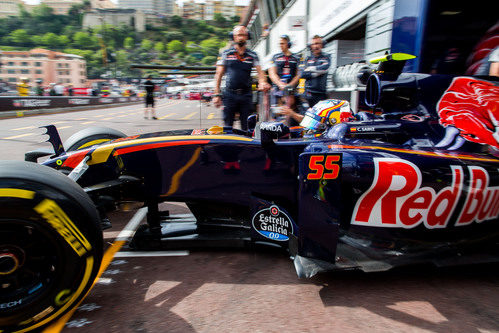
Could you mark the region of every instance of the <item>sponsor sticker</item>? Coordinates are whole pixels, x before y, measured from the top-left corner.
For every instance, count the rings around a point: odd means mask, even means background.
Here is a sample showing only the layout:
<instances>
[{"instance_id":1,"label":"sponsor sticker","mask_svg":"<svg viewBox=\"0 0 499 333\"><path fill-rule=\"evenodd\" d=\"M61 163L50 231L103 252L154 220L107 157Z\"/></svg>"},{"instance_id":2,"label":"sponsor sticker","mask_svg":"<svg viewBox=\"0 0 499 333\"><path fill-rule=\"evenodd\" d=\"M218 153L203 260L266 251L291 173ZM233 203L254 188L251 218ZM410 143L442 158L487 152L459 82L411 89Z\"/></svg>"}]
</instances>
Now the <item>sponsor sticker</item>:
<instances>
[{"instance_id":1,"label":"sponsor sticker","mask_svg":"<svg viewBox=\"0 0 499 333\"><path fill-rule=\"evenodd\" d=\"M66 241L80 257L84 255L93 248L91 247L89 242L60 207L53 200L45 199L33 209L43 216L47 221Z\"/></svg>"},{"instance_id":2,"label":"sponsor sticker","mask_svg":"<svg viewBox=\"0 0 499 333\"><path fill-rule=\"evenodd\" d=\"M264 237L276 241L285 241L289 240L289 236L293 233L293 225L291 220L288 215L281 210L275 205L272 206L259 211L253 216L252 223L254 230Z\"/></svg>"},{"instance_id":3,"label":"sponsor sticker","mask_svg":"<svg viewBox=\"0 0 499 333\"><path fill-rule=\"evenodd\" d=\"M351 224L373 227L412 228L421 225L429 229L445 228L452 225L451 219L456 211L460 212L457 219L453 225L457 227L495 219L499 216L499 186L489 186L490 179L489 174L484 168L476 166L467 166L470 177L468 182L464 182L464 170L462 166L450 165L452 180L447 186L437 191L431 187L423 186L422 173L414 163L397 158L374 158L375 175L371 186L357 201L352 217ZM462 195L466 195L465 205L457 205Z\"/></svg>"},{"instance_id":4,"label":"sponsor sticker","mask_svg":"<svg viewBox=\"0 0 499 333\"><path fill-rule=\"evenodd\" d=\"M68 100L68 103L74 105L86 105L90 104L90 99L83 99L77 98L73 98Z\"/></svg>"},{"instance_id":5,"label":"sponsor sticker","mask_svg":"<svg viewBox=\"0 0 499 333\"><path fill-rule=\"evenodd\" d=\"M52 100L46 99L16 99L14 100L13 101L13 106L18 107L45 107L50 105L51 101Z\"/></svg>"}]
</instances>

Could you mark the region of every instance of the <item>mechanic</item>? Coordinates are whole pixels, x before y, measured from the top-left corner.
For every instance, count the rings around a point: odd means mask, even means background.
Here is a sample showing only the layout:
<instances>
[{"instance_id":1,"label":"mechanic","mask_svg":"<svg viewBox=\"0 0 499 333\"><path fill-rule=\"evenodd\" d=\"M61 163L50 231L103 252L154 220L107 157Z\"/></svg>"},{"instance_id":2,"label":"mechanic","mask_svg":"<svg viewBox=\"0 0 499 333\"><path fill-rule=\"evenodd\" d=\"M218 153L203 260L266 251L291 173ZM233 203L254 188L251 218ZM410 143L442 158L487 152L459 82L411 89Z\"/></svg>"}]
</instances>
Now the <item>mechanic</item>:
<instances>
[{"instance_id":1,"label":"mechanic","mask_svg":"<svg viewBox=\"0 0 499 333\"><path fill-rule=\"evenodd\" d=\"M301 78L306 79L305 88L305 97L307 100L310 107L312 107L318 102L327 98L326 91L327 77L327 73L330 66L330 56L322 52L323 44L322 38L318 35L314 35L312 39L310 47L312 55L306 58L304 62L300 65L301 73Z\"/></svg>"},{"instance_id":2,"label":"mechanic","mask_svg":"<svg viewBox=\"0 0 499 333\"><path fill-rule=\"evenodd\" d=\"M300 60L297 56L292 54L290 50L289 50L292 45L289 35L280 35L280 47L282 52L276 54L272 57L271 66L269 69L269 76L273 84L274 96L276 99L280 99L285 95L285 103L289 107L293 105L295 97L294 94L294 89L298 83L300 76L298 72L298 68ZM271 103L275 105L279 103ZM288 90L285 93L284 90Z\"/></svg>"},{"instance_id":3,"label":"mechanic","mask_svg":"<svg viewBox=\"0 0 499 333\"><path fill-rule=\"evenodd\" d=\"M157 120L157 118L155 112L155 105L154 96L155 84L151 81L152 77L151 75L148 75L144 85L146 91L145 100L144 119L148 119L148 111L149 109L151 115L151 119L156 120Z\"/></svg>"},{"instance_id":4,"label":"mechanic","mask_svg":"<svg viewBox=\"0 0 499 333\"><path fill-rule=\"evenodd\" d=\"M245 26L236 26L230 35L234 43L234 45L223 52L218 58L215 79L215 92L213 100L215 107L220 107L222 103L220 88L222 77L226 73L226 86L223 94L224 114L224 122L225 126L233 126L235 113L239 112L241 124L241 129L247 130L247 118L251 111L252 103L251 80L251 71L254 66L258 74L259 90L269 90L270 86L266 81L256 53L246 48L246 43L250 36L249 32Z\"/></svg>"}]
</instances>

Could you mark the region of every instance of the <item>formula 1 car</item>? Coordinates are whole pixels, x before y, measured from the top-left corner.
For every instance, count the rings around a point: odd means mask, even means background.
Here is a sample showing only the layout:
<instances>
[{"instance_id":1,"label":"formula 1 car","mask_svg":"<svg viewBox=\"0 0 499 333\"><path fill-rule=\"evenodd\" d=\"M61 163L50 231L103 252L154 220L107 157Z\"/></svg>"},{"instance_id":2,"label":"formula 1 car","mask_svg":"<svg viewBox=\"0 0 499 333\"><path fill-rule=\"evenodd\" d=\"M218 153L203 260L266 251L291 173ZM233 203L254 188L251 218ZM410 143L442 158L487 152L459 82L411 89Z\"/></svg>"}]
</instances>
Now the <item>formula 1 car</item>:
<instances>
[{"instance_id":1,"label":"formula 1 car","mask_svg":"<svg viewBox=\"0 0 499 333\"><path fill-rule=\"evenodd\" d=\"M106 221L106 211L135 201L148 207L147 222L135 234L131 247L145 250L216 246L226 247L271 246L289 251L300 277L309 277L322 270L337 269L360 269L367 272L387 270L395 266L419 263L443 265L496 261L499 237L499 182L498 85L490 78L436 76L401 73L406 57L395 53L376 60L378 68L364 77L366 84L366 105L372 110L351 115L347 101L326 100L308 110L302 123L308 131L289 128L281 123L249 121L250 131L218 127L200 130L179 130L129 136L111 129L91 128L77 133L63 144L54 126L46 126L54 150L26 152L26 162L0 161L0 326L9 332L38 329L71 309L85 296L98 272L102 255L102 228ZM158 203L165 201L185 202L195 218L195 223L177 222L158 210ZM49 157L40 164L34 163L43 156Z\"/></svg>"}]
</instances>

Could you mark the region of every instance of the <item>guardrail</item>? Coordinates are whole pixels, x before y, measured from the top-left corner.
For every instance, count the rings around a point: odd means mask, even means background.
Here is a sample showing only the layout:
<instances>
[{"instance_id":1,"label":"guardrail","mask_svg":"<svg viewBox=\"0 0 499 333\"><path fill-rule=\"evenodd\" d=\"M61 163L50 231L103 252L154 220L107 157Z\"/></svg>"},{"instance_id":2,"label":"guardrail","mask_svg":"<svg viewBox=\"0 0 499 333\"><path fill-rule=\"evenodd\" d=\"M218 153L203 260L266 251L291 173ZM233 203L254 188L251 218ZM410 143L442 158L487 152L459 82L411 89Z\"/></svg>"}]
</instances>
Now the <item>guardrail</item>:
<instances>
[{"instance_id":1,"label":"guardrail","mask_svg":"<svg viewBox=\"0 0 499 333\"><path fill-rule=\"evenodd\" d=\"M84 96L80 97L74 96L29 96L25 97L13 96L0 96L0 112L5 111L18 111L42 109L63 108L73 107L92 106L137 102L142 101L142 97L88 97Z\"/></svg>"}]
</instances>

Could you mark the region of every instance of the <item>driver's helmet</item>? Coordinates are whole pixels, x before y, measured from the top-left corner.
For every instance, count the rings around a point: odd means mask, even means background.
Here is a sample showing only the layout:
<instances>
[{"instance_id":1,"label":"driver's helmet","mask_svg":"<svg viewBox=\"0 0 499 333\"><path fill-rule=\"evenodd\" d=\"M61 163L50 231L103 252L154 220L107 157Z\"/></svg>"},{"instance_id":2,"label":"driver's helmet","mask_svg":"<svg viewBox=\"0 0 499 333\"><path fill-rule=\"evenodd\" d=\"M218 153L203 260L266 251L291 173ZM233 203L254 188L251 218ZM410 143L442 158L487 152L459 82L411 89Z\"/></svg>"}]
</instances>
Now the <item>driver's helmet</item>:
<instances>
[{"instance_id":1,"label":"driver's helmet","mask_svg":"<svg viewBox=\"0 0 499 333\"><path fill-rule=\"evenodd\" d=\"M299 125L311 130L316 131L321 131L327 128L327 127L335 125L339 123L348 121L353 118L350 108L349 102L345 100L331 99L327 99L319 102L307 110L303 119Z\"/></svg>"}]
</instances>

